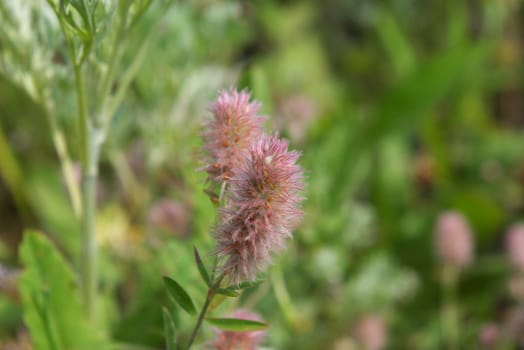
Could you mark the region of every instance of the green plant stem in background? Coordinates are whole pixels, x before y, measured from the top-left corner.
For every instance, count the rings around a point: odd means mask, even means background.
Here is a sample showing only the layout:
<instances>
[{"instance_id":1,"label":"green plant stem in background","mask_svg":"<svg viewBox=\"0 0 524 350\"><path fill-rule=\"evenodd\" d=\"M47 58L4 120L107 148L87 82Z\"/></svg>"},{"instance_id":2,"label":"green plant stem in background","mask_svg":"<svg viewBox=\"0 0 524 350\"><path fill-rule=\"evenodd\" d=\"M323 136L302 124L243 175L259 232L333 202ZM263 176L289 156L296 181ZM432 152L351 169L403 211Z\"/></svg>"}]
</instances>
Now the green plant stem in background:
<instances>
[{"instance_id":1,"label":"green plant stem in background","mask_svg":"<svg viewBox=\"0 0 524 350\"><path fill-rule=\"evenodd\" d=\"M75 178L73 164L69 155L64 135L62 131L56 126L56 122L54 120L51 124L53 142L60 162L61 168L65 183L74 212L77 218L81 217L82 209L80 187Z\"/></svg>"},{"instance_id":2,"label":"green plant stem in background","mask_svg":"<svg viewBox=\"0 0 524 350\"><path fill-rule=\"evenodd\" d=\"M457 350L459 347L460 327L459 322L459 312L457 300L457 284L459 275L459 271L455 268L451 266L445 266L443 270L442 279L443 302L442 307L442 330L444 339L445 349L452 350Z\"/></svg>"},{"instance_id":3,"label":"green plant stem in background","mask_svg":"<svg viewBox=\"0 0 524 350\"><path fill-rule=\"evenodd\" d=\"M75 84L77 97L78 109L79 132L81 149L80 152L81 156L82 168L84 173L90 162L89 156L90 158L89 147L90 149L89 141L89 125L86 96L85 89L85 82L83 70L80 64L75 63L74 62Z\"/></svg>"},{"instance_id":4,"label":"green plant stem in background","mask_svg":"<svg viewBox=\"0 0 524 350\"><path fill-rule=\"evenodd\" d=\"M57 17L68 51L73 68L77 101L77 115L79 126L80 152L82 175L81 198L81 242L80 273L82 297L85 315L91 321L95 320L97 277L97 251L95 227L96 207L96 187L98 168L98 155L101 143L97 138L98 134L90 123L89 117L83 64L91 49L92 39L84 46L81 56L77 58L77 51L70 33L58 7L53 7ZM85 0L81 0L80 4L87 17L88 29L93 30L93 22L89 8Z\"/></svg>"},{"instance_id":5,"label":"green plant stem in background","mask_svg":"<svg viewBox=\"0 0 524 350\"><path fill-rule=\"evenodd\" d=\"M121 44L123 37L125 26L125 20L123 19L120 23L118 28L116 37L113 43L108 65L107 70L100 84L99 91L100 95L98 97L97 102L99 105L97 114L100 119L100 123L103 125L109 124L112 115L106 114L107 107L106 109L107 100L110 99L111 93L111 87L115 74L117 64L119 61L121 50Z\"/></svg>"},{"instance_id":6,"label":"green plant stem in background","mask_svg":"<svg viewBox=\"0 0 524 350\"><path fill-rule=\"evenodd\" d=\"M61 169L67 190L76 218L79 219L82 211L81 204L81 199L80 186L75 178L73 163L69 154L66 140L63 132L58 125L56 118L56 113L53 102L49 97L49 93L44 85L39 82L43 80L36 73L32 80L35 87L36 93L35 97L42 107L51 130L53 143L60 163Z\"/></svg>"},{"instance_id":7,"label":"green plant stem in background","mask_svg":"<svg viewBox=\"0 0 524 350\"><path fill-rule=\"evenodd\" d=\"M0 125L0 177L12 190L13 199L19 212L24 219L27 219L29 211L28 210L28 205L26 201L27 196L25 187L23 181L23 173L19 163L13 150L9 143L6 135L1 124Z\"/></svg>"},{"instance_id":8,"label":"green plant stem in background","mask_svg":"<svg viewBox=\"0 0 524 350\"><path fill-rule=\"evenodd\" d=\"M298 315L296 310L293 304L286 287L281 268L276 268L272 270L270 276L271 284L273 288L275 295L277 301L282 311L287 323L294 329L300 329L301 327Z\"/></svg>"},{"instance_id":9,"label":"green plant stem in background","mask_svg":"<svg viewBox=\"0 0 524 350\"><path fill-rule=\"evenodd\" d=\"M213 299L216 294L217 289L219 288L222 281L225 275L220 275L212 285L209 289L207 293L206 299L198 317L197 322L193 330L188 344L185 349L188 350L190 349L200 329L205 316L210 305Z\"/></svg>"},{"instance_id":10,"label":"green plant stem in background","mask_svg":"<svg viewBox=\"0 0 524 350\"><path fill-rule=\"evenodd\" d=\"M95 303L96 299L97 277L97 249L95 225L96 209L96 188L97 174L96 163L92 163L83 173L82 186L83 211L82 220L82 253L81 258L82 280L82 286L84 305L86 314L90 320L94 320L96 307Z\"/></svg>"},{"instance_id":11,"label":"green plant stem in background","mask_svg":"<svg viewBox=\"0 0 524 350\"><path fill-rule=\"evenodd\" d=\"M85 312L89 320L95 320L97 277L97 250L95 226L96 210L96 185L98 169L98 162L99 144L96 139L96 134L94 130L90 129L85 90L84 74L81 65L74 63L75 78L78 107L78 111L81 147L82 177L82 205L81 228L82 239L81 258L81 268L82 294Z\"/></svg>"}]
</instances>

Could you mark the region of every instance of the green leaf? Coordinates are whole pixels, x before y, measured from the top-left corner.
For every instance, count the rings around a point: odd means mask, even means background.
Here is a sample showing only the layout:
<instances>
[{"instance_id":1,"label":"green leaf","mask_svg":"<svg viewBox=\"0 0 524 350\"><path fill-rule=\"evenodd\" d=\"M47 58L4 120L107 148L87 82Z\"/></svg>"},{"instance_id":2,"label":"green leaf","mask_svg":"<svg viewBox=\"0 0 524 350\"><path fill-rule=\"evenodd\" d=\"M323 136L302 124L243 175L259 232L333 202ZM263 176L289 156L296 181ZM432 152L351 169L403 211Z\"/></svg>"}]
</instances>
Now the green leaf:
<instances>
[{"instance_id":1,"label":"green leaf","mask_svg":"<svg viewBox=\"0 0 524 350\"><path fill-rule=\"evenodd\" d=\"M163 277L164 284L170 296L187 312L192 315L196 315L196 310L192 300L188 293L184 290L182 286L180 285L174 280L168 277Z\"/></svg>"},{"instance_id":2,"label":"green leaf","mask_svg":"<svg viewBox=\"0 0 524 350\"><path fill-rule=\"evenodd\" d=\"M238 297L239 295L239 293L235 291L231 290L227 288L218 288L216 291L217 294L226 295L224 296L233 297Z\"/></svg>"},{"instance_id":3,"label":"green leaf","mask_svg":"<svg viewBox=\"0 0 524 350\"><path fill-rule=\"evenodd\" d=\"M269 327L267 323L251 320L231 318L206 318L206 321L216 327L224 330L242 332L263 330Z\"/></svg>"},{"instance_id":4,"label":"green leaf","mask_svg":"<svg viewBox=\"0 0 524 350\"><path fill-rule=\"evenodd\" d=\"M87 321L84 317L78 293L75 276L67 263L45 236L33 231L25 231L23 242L20 249L21 260L25 268L19 284L24 313L24 320L29 330L35 348L41 350L52 350L71 349L86 350L107 348L105 343L101 336Z\"/></svg>"},{"instance_id":5,"label":"green leaf","mask_svg":"<svg viewBox=\"0 0 524 350\"><path fill-rule=\"evenodd\" d=\"M210 286L211 288L211 281L203 262L198 251L196 247L194 247L194 254L196 263L200 274L202 278L209 288Z\"/></svg>"},{"instance_id":6,"label":"green leaf","mask_svg":"<svg viewBox=\"0 0 524 350\"><path fill-rule=\"evenodd\" d=\"M83 63L91 51L93 45L93 41L96 30L95 17L94 15L98 1L76 0L47 0L61 24L63 30L63 34L67 36L75 37L81 40L82 46L78 48L79 52L75 55L76 57L70 57L75 60L75 64L79 64Z\"/></svg>"},{"instance_id":7,"label":"green leaf","mask_svg":"<svg viewBox=\"0 0 524 350\"><path fill-rule=\"evenodd\" d=\"M162 308L163 312L163 316L164 330L166 345L167 350L175 350L176 348L176 340L175 325L173 320L168 310L164 307Z\"/></svg>"},{"instance_id":8,"label":"green leaf","mask_svg":"<svg viewBox=\"0 0 524 350\"><path fill-rule=\"evenodd\" d=\"M245 281L238 284L228 286L227 289L232 291L250 288L258 286L264 282L266 280L262 279L257 279L259 280L251 281Z\"/></svg>"}]
</instances>

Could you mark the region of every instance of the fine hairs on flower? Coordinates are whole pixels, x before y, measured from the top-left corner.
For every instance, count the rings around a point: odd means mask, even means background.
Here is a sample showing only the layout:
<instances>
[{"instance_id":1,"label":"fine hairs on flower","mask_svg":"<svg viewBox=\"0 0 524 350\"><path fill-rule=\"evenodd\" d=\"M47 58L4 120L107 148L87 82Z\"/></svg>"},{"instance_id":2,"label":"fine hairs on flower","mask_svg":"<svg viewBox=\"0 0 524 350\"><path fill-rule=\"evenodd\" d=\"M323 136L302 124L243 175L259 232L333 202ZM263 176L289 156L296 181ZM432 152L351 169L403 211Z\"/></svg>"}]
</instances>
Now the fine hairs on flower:
<instances>
[{"instance_id":1,"label":"fine hairs on flower","mask_svg":"<svg viewBox=\"0 0 524 350\"><path fill-rule=\"evenodd\" d=\"M263 117L257 115L260 104L250 101L250 93L227 90L220 93L217 100L211 107L213 118L206 124L203 134L205 155L203 168L208 174L208 180L211 184L211 189L223 188L221 195L222 202L219 211L219 220L214 230L217 243L216 253L222 263L220 268L230 282L237 283L242 281L255 279L257 272L265 268L271 261L272 255L284 248L286 239L291 237L292 230L298 225L303 214L300 205L303 198L301 194L303 187L303 171L297 163L301 153L288 150L288 142L280 138L277 134L267 135L262 130Z\"/></svg>"},{"instance_id":2,"label":"fine hairs on flower","mask_svg":"<svg viewBox=\"0 0 524 350\"><path fill-rule=\"evenodd\" d=\"M250 145L258 139L263 134L263 123L265 118L258 115L261 105L257 102L250 102L250 94L246 91L238 92L232 89L219 93L217 100L211 105L210 110L214 117L206 122L202 133L204 155L204 169L208 174L208 181L215 185L229 181L235 172L245 160Z\"/></svg>"}]
</instances>

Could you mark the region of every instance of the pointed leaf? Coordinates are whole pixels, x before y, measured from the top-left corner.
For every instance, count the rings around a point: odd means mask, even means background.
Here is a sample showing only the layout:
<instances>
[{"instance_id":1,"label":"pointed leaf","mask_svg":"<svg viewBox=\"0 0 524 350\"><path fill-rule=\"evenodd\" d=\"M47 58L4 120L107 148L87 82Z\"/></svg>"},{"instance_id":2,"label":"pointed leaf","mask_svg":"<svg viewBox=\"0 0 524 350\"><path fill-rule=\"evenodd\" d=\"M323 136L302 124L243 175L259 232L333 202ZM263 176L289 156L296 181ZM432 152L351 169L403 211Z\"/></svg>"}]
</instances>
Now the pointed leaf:
<instances>
[{"instance_id":1,"label":"pointed leaf","mask_svg":"<svg viewBox=\"0 0 524 350\"><path fill-rule=\"evenodd\" d=\"M266 280L261 279L257 279L259 280L251 281L245 281L238 284L228 286L227 289L232 291L237 290L245 289L255 287L263 283Z\"/></svg>"},{"instance_id":2,"label":"pointed leaf","mask_svg":"<svg viewBox=\"0 0 524 350\"><path fill-rule=\"evenodd\" d=\"M235 331L240 332L253 331L264 330L269 326L266 323L252 320L241 319L231 318L206 318L206 320L214 326L221 329L229 331Z\"/></svg>"},{"instance_id":3,"label":"pointed leaf","mask_svg":"<svg viewBox=\"0 0 524 350\"><path fill-rule=\"evenodd\" d=\"M200 274L202 278L209 288L210 286L211 288L211 281L203 262L198 251L196 247L194 247L194 254L196 263Z\"/></svg>"},{"instance_id":4,"label":"pointed leaf","mask_svg":"<svg viewBox=\"0 0 524 350\"><path fill-rule=\"evenodd\" d=\"M183 287L174 280L168 277L163 277L164 283L167 290L170 296L187 312L192 315L196 315L196 310L192 300L188 293L184 289Z\"/></svg>"},{"instance_id":5,"label":"pointed leaf","mask_svg":"<svg viewBox=\"0 0 524 350\"><path fill-rule=\"evenodd\" d=\"M163 314L164 332L167 350L175 350L176 348L176 342L175 325L173 320L167 308L164 307L162 308Z\"/></svg>"},{"instance_id":6,"label":"pointed leaf","mask_svg":"<svg viewBox=\"0 0 524 350\"><path fill-rule=\"evenodd\" d=\"M231 290L227 288L218 288L216 291L217 294L226 295L224 296L233 297L238 297L239 295L239 293L235 291Z\"/></svg>"}]
</instances>

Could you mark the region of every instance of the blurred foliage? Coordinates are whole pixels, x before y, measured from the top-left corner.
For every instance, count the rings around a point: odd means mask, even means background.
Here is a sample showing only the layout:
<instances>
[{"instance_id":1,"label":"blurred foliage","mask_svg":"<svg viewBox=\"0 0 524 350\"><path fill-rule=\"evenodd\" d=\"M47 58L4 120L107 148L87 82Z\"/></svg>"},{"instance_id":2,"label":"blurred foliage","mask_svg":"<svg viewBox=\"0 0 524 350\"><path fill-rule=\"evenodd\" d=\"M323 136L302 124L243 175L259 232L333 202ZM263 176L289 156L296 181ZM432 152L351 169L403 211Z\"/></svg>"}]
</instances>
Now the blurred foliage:
<instances>
[{"instance_id":1,"label":"blurred foliage","mask_svg":"<svg viewBox=\"0 0 524 350\"><path fill-rule=\"evenodd\" d=\"M476 262L463 273L458 290L461 324L461 348L477 348L480 329L488 322L504 322L517 302L507 292L506 283L510 271L503 254L503 235L507 226L524 218L524 103L522 55L523 3L519 0L435 0L217 1L195 0L191 1L155 1L123 38L128 48L122 54L122 77L138 55L145 55L116 113L102 155L97 229L101 248L101 295L103 299L100 326L117 345L158 349L164 347L162 305L170 305L162 286L162 275L172 276L187 289L197 305L202 305L204 285L193 262L192 245L199 246L205 265L211 267L213 243L210 235L216 212L203 190L204 175L196 171L199 167L200 126L218 89L230 86L247 87L263 105L263 113L270 115L269 122L303 152L302 164L308 176L306 215L303 225L268 274L268 282L220 305L216 315L239 306L255 308L269 324L267 347L277 349L308 349L335 348L349 337L359 317L369 313L382 314L389 328L389 349L441 349L439 267L433 251L433 225L438 213L451 208L462 212L472 224L476 241ZM71 297L68 283L74 283L64 258L76 269L79 246L79 228L67 182L63 175L64 158L74 170L79 152L74 83L59 25L48 2L38 0L18 1L0 0L0 261L7 266L27 266L20 284L24 304L44 301L55 308ZM24 315L21 306L0 295L0 336L7 344L22 327L23 318L31 332L41 326L36 315ZM115 1L99 1L96 36L120 35L113 30ZM59 294L34 295L49 273L64 275ZM165 198L175 203L178 212L159 221L153 218L152 208ZM50 250L43 237L22 232L27 227L41 229L59 249L35 259L33 249ZM171 306L179 334L186 334L192 325L190 317ZM102 63L112 48L101 45L91 48ZM94 62L87 81L95 80L107 67ZM56 332L79 326L58 320ZM202 339L213 337L212 329L204 328ZM23 236L25 241L19 258L17 249ZM44 350L39 339L33 338L34 345ZM40 274L36 268L51 269Z\"/></svg>"},{"instance_id":2,"label":"blurred foliage","mask_svg":"<svg viewBox=\"0 0 524 350\"><path fill-rule=\"evenodd\" d=\"M31 333L34 347L40 349L90 349L104 347L99 335L84 322L79 297L74 287L74 275L67 265L54 249L52 245L40 234L26 231L24 235L24 242L21 248L21 259L25 267L24 272L19 284L20 291L24 308L24 320Z\"/></svg>"}]
</instances>

